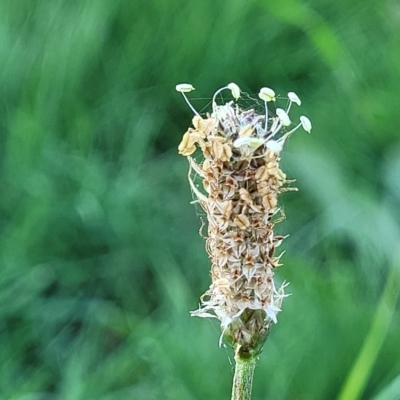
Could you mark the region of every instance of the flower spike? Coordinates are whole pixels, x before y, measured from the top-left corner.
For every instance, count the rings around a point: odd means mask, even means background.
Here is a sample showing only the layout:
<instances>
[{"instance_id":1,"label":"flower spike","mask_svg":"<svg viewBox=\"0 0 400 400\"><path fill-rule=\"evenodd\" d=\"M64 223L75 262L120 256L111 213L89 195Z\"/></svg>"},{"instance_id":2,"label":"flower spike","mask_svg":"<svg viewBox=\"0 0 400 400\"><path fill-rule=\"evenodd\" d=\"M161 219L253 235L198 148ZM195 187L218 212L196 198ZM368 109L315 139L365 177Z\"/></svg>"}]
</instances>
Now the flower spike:
<instances>
[{"instance_id":1,"label":"flower spike","mask_svg":"<svg viewBox=\"0 0 400 400\"><path fill-rule=\"evenodd\" d=\"M191 312L192 316L219 319L221 331L220 347L224 338L232 345L235 355L235 373L233 385L232 399L250 399L253 369L273 325L277 323L285 296L286 281L277 287L274 276L276 269L282 265L281 258L285 252L276 255L276 250L287 236L278 235L273 228L285 217L280 210L280 196L283 192L296 190L280 167L281 156L287 138L301 126L306 132L311 132L311 121L302 115L298 124L293 127L289 114L292 103L301 104L300 100L294 92L288 92L289 103L286 109L278 108L269 114L268 103L276 100L275 91L264 86L259 93L259 98L264 101L265 109L261 114L246 106L245 110L231 100L220 105L216 103L217 95L228 88L236 101L241 95L239 87L232 82L216 91L212 99L212 111L203 118L196 113L178 148L180 154L188 158L189 166L188 181L196 201L204 211L208 221L206 247L211 263L211 283L207 291L201 296L199 309ZM181 84L176 87L186 99L185 93L194 89L190 84Z\"/></svg>"},{"instance_id":2,"label":"flower spike","mask_svg":"<svg viewBox=\"0 0 400 400\"><path fill-rule=\"evenodd\" d=\"M275 100L275 91L265 87L260 90L259 96L265 105L265 112L260 114L251 108L244 109L231 100L220 105L216 104L216 97L221 91L229 89L236 101L240 96L240 89L236 84L231 83L216 91L212 99L212 113L207 113L205 118L194 116L191 127L186 131L178 148L180 154L188 158L189 166L188 181L193 194L205 213L208 223L206 247L211 263L211 283L207 291L201 296L199 309L191 312L192 316L219 319L221 331L220 347L224 338L232 345L235 355L235 372L232 399L250 399L252 376L256 360L261 352L272 326L277 323L285 296L286 281L277 287L274 275L280 265L283 252L276 256L276 249L287 236L277 235L274 228L285 216L278 217L280 194L289 190L296 191L280 167L280 159L287 137L302 126L307 132L311 131L311 121L303 115L296 127L287 128L292 124L289 115L291 103L302 104L296 94L288 92L289 102L286 110L277 107L274 113L268 114L268 103ZM190 87L178 85L183 95ZM191 157L197 151L196 158Z\"/></svg>"}]
</instances>

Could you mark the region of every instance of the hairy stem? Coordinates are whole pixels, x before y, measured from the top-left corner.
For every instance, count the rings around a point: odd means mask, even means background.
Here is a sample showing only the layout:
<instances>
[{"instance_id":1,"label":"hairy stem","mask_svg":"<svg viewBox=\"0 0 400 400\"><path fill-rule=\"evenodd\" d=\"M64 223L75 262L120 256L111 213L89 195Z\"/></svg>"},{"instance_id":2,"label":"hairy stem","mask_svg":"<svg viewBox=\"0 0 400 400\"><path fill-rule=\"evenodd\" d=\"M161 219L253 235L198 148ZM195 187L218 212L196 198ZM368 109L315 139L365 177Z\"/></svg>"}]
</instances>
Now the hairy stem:
<instances>
[{"instance_id":1,"label":"hairy stem","mask_svg":"<svg viewBox=\"0 0 400 400\"><path fill-rule=\"evenodd\" d=\"M256 363L256 357L244 358L239 357L241 356L235 356L235 372L233 381L232 394L231 400L251 400L252 385L253 379L254 370Z\"/></svg>"}]
</instances>

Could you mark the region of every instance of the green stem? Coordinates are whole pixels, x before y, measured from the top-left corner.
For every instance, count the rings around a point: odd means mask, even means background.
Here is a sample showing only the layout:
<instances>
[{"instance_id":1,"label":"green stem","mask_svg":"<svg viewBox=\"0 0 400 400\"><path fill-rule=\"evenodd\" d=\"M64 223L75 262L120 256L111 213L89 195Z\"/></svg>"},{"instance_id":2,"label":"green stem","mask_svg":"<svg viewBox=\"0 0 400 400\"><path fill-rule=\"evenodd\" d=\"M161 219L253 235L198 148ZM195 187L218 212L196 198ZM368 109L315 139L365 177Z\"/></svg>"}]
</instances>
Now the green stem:
<instances>
[{"instance_id":1,"label":"green stem","mask_svg":"<svg viewBox=\"0 0 400 400\"><path fill-rule=\"evenodd\" d=\"M255 357L243 358L236 356L235 359L235 372L233 381L232 394L231 400L251 400L252 384L253 380L253 376L256 363Z\"/></svg>"},{"instance_id":2,"label":"green stem","mask_svg":"<svg viewBox=\"0 0 400 400\"><path fill-rule=\"evenodd\" d=\"M389 272L385 288L380 301L377 307L375 315L372 321L371 326L360 351L348 377L339 395L338 400L356 400L361 397L372 371L375 362L378 356L390 327L396 304L399 295L400 285L400 279L396 262Z\"/></svg>"}]
</instances>

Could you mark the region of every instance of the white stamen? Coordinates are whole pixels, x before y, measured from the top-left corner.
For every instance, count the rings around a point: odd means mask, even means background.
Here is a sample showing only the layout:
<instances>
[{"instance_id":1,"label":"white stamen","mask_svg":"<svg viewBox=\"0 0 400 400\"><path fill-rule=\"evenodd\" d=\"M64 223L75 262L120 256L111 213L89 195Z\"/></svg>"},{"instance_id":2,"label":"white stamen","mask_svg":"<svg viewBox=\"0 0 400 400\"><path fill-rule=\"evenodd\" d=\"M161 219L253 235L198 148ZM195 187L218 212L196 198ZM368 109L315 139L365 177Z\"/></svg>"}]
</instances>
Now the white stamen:
<instances>
[{"instance_id":1,"label":"white stamen","mask_svg":"<svg viewBox=\"0 0 400 400\"><path fill-rule=\"evenodd\" d=\"M265 101L265 102L274 101L275 101L275 92L271 89L267 87L263 87L262 89L261 87L259 94L258 93L259 98Z\"/></svg>"},{"instance_id":2,"label":"white stamen","mask_svg":"<svg viewBox=\"0 0 400 400\"><path fill-rule=\"evenodd\" d=\"M213 97L212 102L213 111L216 112L216 106L217 108L216 99L217 95L222 92L222 91L227 89L231 90L232 96L237 100L240 96L240 89L237 84L231 83L230 84L221 88L216 91Z\"/></svg>"},{"instance_id":3,"label":"white stamen","mask_svg":"<svg viewBox=\"0 0 400 400\"><path fill-rule=\"evenodd\" d=\"M231 90L232 94L232 95L237 101L240 96L240 92L241 93L240 89L238 85L234 83L231 83L227 85L227 88Z\"/></svg>"},{"instance_id":4,"label":"white stamen","mask_svg":"<svg viewBox=\"0 0 400 400\"><path fill-rule=\"evenodd\" d=\"M288 115L283 109L279 108L277 108L276 111L277 116L284 127L285 126L289 126L291 123L290 119Z\"/></svg>"},{"instance_id":5,"label":"white stamen","mask_svg":"<svg viewBox=\"0 0 400 400\"><path fill-rule=\"evenodd\" d=\"M260 99L264 100L265 106L265 120L264 131L267 132L268 128L268 107L267 102L271 101L275 101L275 93L272 89L265 87L264 87L260 89L259 95L258 95Z\"/></svg>"},{"instance_id":6,"label":"white stamen","mask_svg":"<svg viewBox=\"0 0 400 400\"><path fill-rule=\"evenodd\" d=\"M312 129L312 125L310 119L305 116L301 116L300 118L301 124L303 128L306 132L310 133L311 129Z\"/></svg>"},{"instance_id":7,"label":"white stamen","mask_svg":"<svg viewBox=\"0 0 400 400\"><path fill-rule=\"evenodd\" d=\"M194 108L189 101L185 94L186 93L195 90L195 89L191 84L187 84L183 83L185 84L180 84L176 85L176 90L182 94L186 102L195 115L200 116L199 114Z\"/></svg>"},{"instance_id":8,"label":"white stamen","mask_svg":"<svg viewBox=\"0 0 400 400\"><path fill-rule=\"evenodd\" d=\"M299 106L301 105L301 101L297 95L293 92L289 92L288 95L288 97L290 101L295 103Z\"/></svg>"},{"instance_id":9,"label":"white stamen","mask_svg":"<svg viewBox=\"0 0 400 400\"><path fill-rule=\"evenodd\" d=\"M266 142L265 141L265 140L260 138L250 137L241 137L234 141L233 146L237 148L242 147L240 146L246 145L251 148L256 149Z\"/></svg>"},{"instance_id":10,"label":"white stamen","mask_svg":"<svg viewBox=\"0 0 400 400\"><path fill-rule=\"evenodd\" d=\"M184 84L180 84L176 85L176 89L177 91L182 93L186 92L190 92L196 89L190 84L182 83Z\"/></svg>"}]
</instances>

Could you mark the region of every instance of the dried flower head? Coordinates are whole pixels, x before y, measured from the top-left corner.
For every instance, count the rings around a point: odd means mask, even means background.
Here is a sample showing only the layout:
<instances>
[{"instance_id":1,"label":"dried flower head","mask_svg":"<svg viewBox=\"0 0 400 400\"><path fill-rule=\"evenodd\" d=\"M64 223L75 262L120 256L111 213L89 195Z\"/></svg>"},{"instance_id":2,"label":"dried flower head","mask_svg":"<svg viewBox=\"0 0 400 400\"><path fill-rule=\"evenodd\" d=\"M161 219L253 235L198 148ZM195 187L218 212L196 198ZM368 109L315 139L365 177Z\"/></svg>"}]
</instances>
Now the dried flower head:
<instances>
[{"instance_id":1,"label":"dried flower head","mask_svg":"<svg viewBox=\"0 0 400 400\"><path fill-rule=\"evenodd\" d=\"M286 109L276 108L274 116L268 113L267 102L276 101L274 90L265 87L260 90L259 96L264 102L266 112L261 115L252 109L243 110L232 101L218 105L215 98L224 90L229 90L237 101L241 93L237 84L231 83L215 92L212 101L212 113L203 118L194 110L184 93L193 87L187 84L176 86L194 111L193 126L184 135L179 147L179 153L189 158L189 183L199 203L206 213L208 222L208 233L206 247L212 263L211 272L212 283L201 299L200 308L191 314L195 316L219 318L221 325L222 333L239 353L251 356L259 354L268 335L272 323L277 323L277 315L280 311L286 284L277 287L274 278L274 271L280 264L281 254L276 256L275 251L285 237L275 234L274 225L282 219L277 197L283 192L296 189L289 186L292 181L287 180L279 165L281 152L287 137L300 127L309 132L311 128L311 121L302 115L299 124L293 127L289 115L291 103L302 104L296 93L288 92L289 103ZM202 178L202 191L193 183L193 172ZM190 156L199 148L203 156L200 162Z\"/></svg>"}]
</instances>

